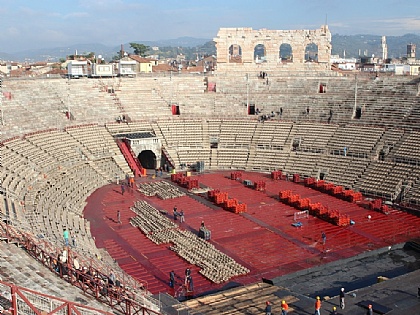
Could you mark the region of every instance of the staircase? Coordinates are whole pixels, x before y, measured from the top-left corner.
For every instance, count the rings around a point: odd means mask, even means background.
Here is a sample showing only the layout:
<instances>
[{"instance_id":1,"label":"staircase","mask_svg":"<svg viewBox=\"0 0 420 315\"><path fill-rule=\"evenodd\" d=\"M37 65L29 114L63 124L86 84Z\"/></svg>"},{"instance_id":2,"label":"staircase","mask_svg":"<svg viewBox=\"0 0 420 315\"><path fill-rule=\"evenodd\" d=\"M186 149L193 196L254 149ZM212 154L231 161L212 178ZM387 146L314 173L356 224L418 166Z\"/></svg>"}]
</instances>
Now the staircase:
<instances>
[{"instance_id":1,"label":"staircase","mask_svg":"<svg viewBox=\"0 0 420 315\"><path fill-rule=\"evenodd\" d=\"M416 250L414 251L420 252L420 240L418 237L417 239L413 239L405 243L404 248L409 249Z\"/></svg>"},{"instance_id":2,"label":"staircase","mask_svg":"<svg viewBox=\"0 0 420 315\"><path fill-rule=\"evenodd\" d=\"M143 168L138 160L139 159L136 159L132 150L127 143L121 140L117 140L117 144L120 150L127 162L133 172L135 176L141 176L142 173L143 175Z\"/></svg>"}]
</instances>

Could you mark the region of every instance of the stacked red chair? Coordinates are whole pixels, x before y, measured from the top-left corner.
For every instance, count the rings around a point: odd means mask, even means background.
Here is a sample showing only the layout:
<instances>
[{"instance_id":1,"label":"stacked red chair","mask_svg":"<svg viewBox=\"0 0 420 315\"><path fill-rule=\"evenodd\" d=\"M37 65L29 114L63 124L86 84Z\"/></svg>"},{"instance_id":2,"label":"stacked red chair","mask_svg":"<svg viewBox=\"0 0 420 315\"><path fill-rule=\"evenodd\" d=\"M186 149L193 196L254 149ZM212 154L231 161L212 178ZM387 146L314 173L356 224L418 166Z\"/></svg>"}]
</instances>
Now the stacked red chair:
<instances>
[{"instance_id":1,"label":"stacked red chair","mask_svg":"<svg viewBox=\"0 0 420 315\"><path fill-rule=\"evenodd\" d=\"M304 179L304 184L305 186L309 186L309 187L313 186L316 181L317 180L313 177L309 177Z\"/></svg>"},{"instance_id":2,"label":"stacked red chair","mask_svg":"<svg viewBox=\"0 0 420 315\"><path fill-rule=\"evenodd\" d=\"M258 181L254 182L254 189L258 191L265 191L266 189L266 182L264 181Z\"/></svg>"},{"instance_id":3,"label":"stacked red chair","mask_svg":"<svg viewBox=\"0 0 420 315\"><path fill-rule=\"evenodd\" d=\"M284 202L292 193L292 191L290 190L283 190L285 191L280 191L279 193L279 197L280 201Z\"/></svg>"},{"instance_id":4,"label":"stacked red chair","mask_svg":"<svg viewBox=\"0 0 420 315\"><path fill-rule=\"evenodd\" d=\"M234 171L236 172L231 172L230 178L233 180L240 180L242 177L242 173L238 171Z\"/></svg>"},{"instance_id":5,"label":"stacked red chair","mask_svg":"<svg viewBox=\"0 0 420 315\"><path fill-rule=\"evenodd\" d=\"M297 200L294 205L297 209L302 210L307 210L309 208L309 204L310 202L309 198L302 198L298 200Z\"/></svg>"},{"instance_id":6,"label":"stacked red chair","mask_svg":"<svg viewBox=\"0 0 420 315\"><path fill-rule=\"evenodd\" d=\"M271 174L271 178L275 180L280 180L282 177L282 171L278 170L276 171L272 171Z\"/></svg>"}]
</instances>

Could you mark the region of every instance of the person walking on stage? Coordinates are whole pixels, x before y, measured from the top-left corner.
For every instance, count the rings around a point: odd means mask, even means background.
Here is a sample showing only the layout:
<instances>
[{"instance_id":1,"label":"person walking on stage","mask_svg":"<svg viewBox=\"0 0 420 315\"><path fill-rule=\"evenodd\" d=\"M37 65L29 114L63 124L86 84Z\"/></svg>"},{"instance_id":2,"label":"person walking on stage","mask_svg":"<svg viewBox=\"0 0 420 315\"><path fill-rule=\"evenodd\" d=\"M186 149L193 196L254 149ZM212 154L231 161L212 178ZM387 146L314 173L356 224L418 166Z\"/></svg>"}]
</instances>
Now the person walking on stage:
<instances>
[{"instance_id":1,"label":"person walking on stage","mask_svg":"<svg viewBox=\"0 0 420 315\"><path fill-rule=\"evenodd\" d=\"M268 300L266 303L265 312L266 315L271 315L272 313L271 314L272 309L271 304Z\"/></svg>"},{"instance_id":2,"label":"person walking on stage","mask_svg":"<svg viewBox=\"0 0 420 315\"><path fill-rule=\"evenodd\" d=\"M341 288L340 293L340 308L343 309L345 308L345 291L344 293L345 289L343 288Z\"/></svg>"},{"instance_id":3,"label":"person walking on stage","mask_svg":"<svg viewBox=\"0 0 420 315\"><path fill-rule=\"evenodd\" d=\"M315 310L314 315L320 315L321 303L320 297L318 295L316 298L315 306Z\"/></svg>"}]
</instances>

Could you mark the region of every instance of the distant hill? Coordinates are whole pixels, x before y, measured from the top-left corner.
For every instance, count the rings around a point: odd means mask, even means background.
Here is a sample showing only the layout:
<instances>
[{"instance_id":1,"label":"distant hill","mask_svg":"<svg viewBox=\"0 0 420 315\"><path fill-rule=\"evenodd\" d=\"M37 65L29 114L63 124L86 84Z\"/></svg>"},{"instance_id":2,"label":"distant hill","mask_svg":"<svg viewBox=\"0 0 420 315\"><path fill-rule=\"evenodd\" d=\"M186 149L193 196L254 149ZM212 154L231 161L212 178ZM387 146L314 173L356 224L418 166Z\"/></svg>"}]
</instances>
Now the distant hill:
<instances>
[{"instance_id":1,"label":"distant hill","mask_svg":"<svg viewBox=\"0 0 420 315\"><path fill-rule=\"evenodd\" d=\"M113 46L108 46L96 43L90 44L77 44L64 47L60 47L40 49L28 50L12 53L4 53L0 52L0 59L10 61L18 61L22 62L27 61L31 62L38 61L59 61L60 58L64 58L68 55L72 55L76 53L85 55L93 51L96 55L100 55L107 60L111 60L113 56L117 55L121 48L120 44ZM181 38L155 41L132 41L130 42L141 43L147 46L154 47L154 46L161 47L182 47L195 50L196 47L203 46L212 39L204 39L188 37L179 37ZM133 51L128 43L123 43L124 50L132 54ZM214 53L215 52L215 48L213 44Z\"/></svg>"},{"instance_id":2,"label":"distant hill","mask_svg":"<svg viewBox=\"0 0 420 315\"><path fill-rule=\"evenodd\" d=\"M111 60L119 51L122 45L109 46L94 43L86 44L70 45L66 47L61 47L31 50L12 53L4 53L0 52L0 59L11 61L56 61L69 55L73 55L76 51L80 54L87 54L93 51L96 55L100 55L107 60ZM188 37L181 37L176 39L172 39L155 41L147 41L135 40L131 42L140 43L152 47L160 47L162 57L174 57L178 54L183 53L188 59L195 59L197 54L216 55L216 50L214 43L211 39L207 39ZM337 54L343 57L345 51L346 57L359 57L359 50L362 55L370 56L373 54L376 56L382 56L381 40L381 36L373 35L344 35L334 34L332 37L332 53ZM420 59L420 35L412 34L408 34L401 36L387 36L386 39L388 47L388 57L394 58L406 56L406 50L407 44L412 43L416 44L417 48L417 58ZM130 53L133 51L128 43L123 43L124 50Z\"/></svg>"},{"instance_id":3,"label":"distant hill","mask_svg":"<svg viewBox=\"0 0 420 315\"><path fill-rule=\"evenodd\" d=\"M359 57L359 49L362 56L369 56L373 55L380 57L382 56L381 36L371 35L340 35L336 34L332 36L332 54L339 54L342 58L345 50L346 57ZM414 43L417 47L416 54L418 59L420 59L420 36L413 34L408 34L401 36L386 36L386 41L388 48L388 58L396 58L406 56L407 44Z\"/></svg>"},{"instance_id":4,"label":"distant hill","mask_svg":"<svg viewBox=\"0 0 420 315\"><path fill-rule=\"evenodd\" d=\"M207 39L188 37L179 37L181 38L164 40L154 41L131 41L137 43L141 43L145 45L149 46L168 47L166 46L175 47L184 47L191 48L202 45L207 42L212 40L211 39ZM127 44L127 47L129 47L129 44Z\"/></svg>"}]
</instances>

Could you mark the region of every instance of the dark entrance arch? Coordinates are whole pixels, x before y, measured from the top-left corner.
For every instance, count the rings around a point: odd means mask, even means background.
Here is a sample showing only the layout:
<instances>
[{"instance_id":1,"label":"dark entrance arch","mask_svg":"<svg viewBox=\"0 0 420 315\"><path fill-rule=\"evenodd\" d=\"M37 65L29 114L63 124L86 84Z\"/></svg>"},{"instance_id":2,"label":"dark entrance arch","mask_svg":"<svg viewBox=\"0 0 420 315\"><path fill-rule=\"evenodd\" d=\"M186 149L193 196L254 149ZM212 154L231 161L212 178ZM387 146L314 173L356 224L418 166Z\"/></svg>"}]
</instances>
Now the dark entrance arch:
<instances>
[{"instance_id":1,"label":"dark entrance arch","mask_svg":"<svg viewBox=\"0 0 420 315\"><path fill-rule=\"evenodd\" d=\"M154 152L150 150L143 150L138 156L138 158L142 166L147 169L154 169L157 167L156 164L156 156Z\"/></svg>"}]
</instances>

